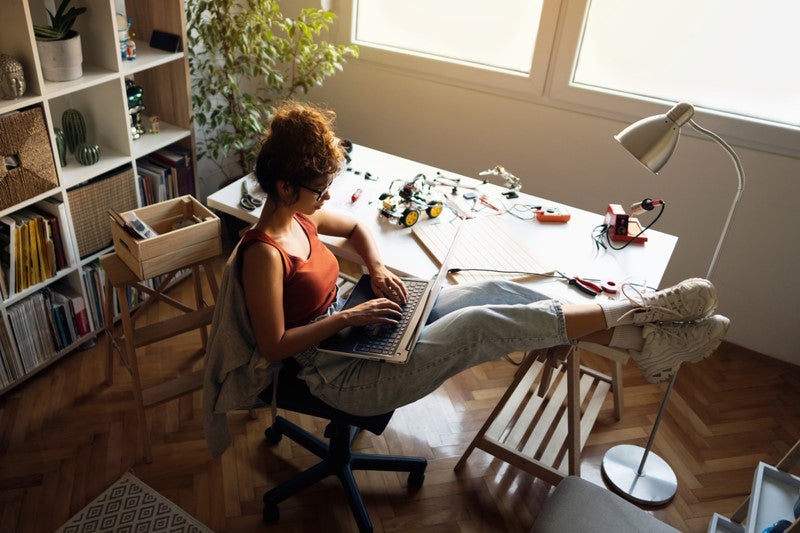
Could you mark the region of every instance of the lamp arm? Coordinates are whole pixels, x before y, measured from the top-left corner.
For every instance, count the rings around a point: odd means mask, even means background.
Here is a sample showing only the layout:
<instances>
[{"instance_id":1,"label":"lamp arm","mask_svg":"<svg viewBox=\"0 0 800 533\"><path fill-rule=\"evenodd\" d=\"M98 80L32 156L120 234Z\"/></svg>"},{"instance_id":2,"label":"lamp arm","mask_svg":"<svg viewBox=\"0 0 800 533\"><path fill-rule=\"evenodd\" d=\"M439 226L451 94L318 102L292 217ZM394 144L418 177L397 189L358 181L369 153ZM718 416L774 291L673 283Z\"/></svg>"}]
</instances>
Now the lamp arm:
<instances>
[{"instance_id":1,"label":"lamp arm","mask_svg":"<svg viewBox=\"0 0 800 533\"><path fill-rule=\"evenodd\" d=\"M719 240L717 244L706 278L710 280L714 271L717 261L735 211L745 186L745 176L741 162L738 156L729 144L716 134L698 125L695 121L690 119L689 123L694 129L716 141L731 157L735 165L738 177L738 188L734 198Z\"/></svg>"}]
</instances>

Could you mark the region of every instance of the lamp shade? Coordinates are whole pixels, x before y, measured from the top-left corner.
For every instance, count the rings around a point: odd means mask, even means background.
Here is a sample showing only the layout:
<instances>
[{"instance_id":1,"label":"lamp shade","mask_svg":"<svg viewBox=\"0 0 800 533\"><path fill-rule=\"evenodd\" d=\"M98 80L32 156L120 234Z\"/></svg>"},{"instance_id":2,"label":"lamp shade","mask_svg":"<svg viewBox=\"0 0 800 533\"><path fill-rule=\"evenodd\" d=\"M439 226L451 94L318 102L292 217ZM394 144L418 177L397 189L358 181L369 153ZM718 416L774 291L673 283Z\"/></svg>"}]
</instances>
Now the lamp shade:
<instances>
[{"instance_id":1,"label":"lamp shade","mask_svg":"<svg viewBox=\"0 0 800 533\"><path fill-rule=\"evenodd\" d=\"M681 126L690 120L694 113L694 107L685 101L677 104L665 114L656 115L642 119L629 126L614 137L620 144L653 173L657 173L666 163L672 154L677 144Z\"/></svg>"}]
</instances>

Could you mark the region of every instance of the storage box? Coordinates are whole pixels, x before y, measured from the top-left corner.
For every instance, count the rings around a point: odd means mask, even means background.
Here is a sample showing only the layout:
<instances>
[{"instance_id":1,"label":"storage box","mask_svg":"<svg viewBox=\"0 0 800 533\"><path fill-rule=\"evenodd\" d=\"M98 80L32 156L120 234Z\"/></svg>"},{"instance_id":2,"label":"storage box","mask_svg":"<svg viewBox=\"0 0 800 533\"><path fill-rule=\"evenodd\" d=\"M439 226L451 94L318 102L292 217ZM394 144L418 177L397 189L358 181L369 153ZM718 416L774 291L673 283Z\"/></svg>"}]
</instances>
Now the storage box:
<instances>
[{"instance_id":1,"label":"storage box","mask_svg":"<svg viewBox=\"0 0 800 533\"><path fill-rule=\"evenodd\" d=\"M158 236L147 239L137 239L128 233L115 220L111 219L111 229L116 254L142 281L220 255L222 251L219 219L209 210L189 194L175 199L132 210L138 217L157 232Z\"/></svg>"},{"instance_id":2,"label":"storage box","mask_svg":"<svg viewBox=\"0 0 800 533\"><path fill-rule=\"evenodd\" d=\"M58 186L58 182L52 150L44 119L42 108L38 107L0 117L0 211Z\"/></svg>"},{"instance_id":3,"label":"storage box","mask_svg":"<svg viewBox=\"0 0 800 533\"><path fill-rule=\"evenodd\" d=\"M110 207L120 212L135 209L137 205L135 183L132 169L128 168L123 170L105 174L67 192L70 210L80 257L84 257L112 245L112 236L109 226L104 222L108 217L107 213Z\"/></svg>"}]
</instances>

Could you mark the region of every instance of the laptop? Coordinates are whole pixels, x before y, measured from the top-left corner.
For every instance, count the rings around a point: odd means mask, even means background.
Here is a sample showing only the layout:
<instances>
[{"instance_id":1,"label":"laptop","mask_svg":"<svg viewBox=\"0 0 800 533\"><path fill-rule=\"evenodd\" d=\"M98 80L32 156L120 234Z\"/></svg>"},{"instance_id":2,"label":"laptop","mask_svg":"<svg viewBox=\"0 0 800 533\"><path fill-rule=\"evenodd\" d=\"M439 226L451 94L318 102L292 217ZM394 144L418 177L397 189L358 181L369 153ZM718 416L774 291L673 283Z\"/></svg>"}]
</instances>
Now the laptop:
<instances>
[{"instance_id":1,"label":"laptop","mask_svg":"<svg viewBox=\"0 0 800 533\"><path fill-rule=\"evenodd\" d=\"M331 354L403 364L407 362L410 355L432 310L441 288L446 278L462 226L458 227L437 274L429 280L412 277L401 277L408 290L408 300L404 306L398 325L376 324L359 327L349 327L322 341L318 346L318 351ZM348 309L367 301L376 298L370 284L370 275L363 275L351 292L343 308Z\"/></svg>"}]
</instances>

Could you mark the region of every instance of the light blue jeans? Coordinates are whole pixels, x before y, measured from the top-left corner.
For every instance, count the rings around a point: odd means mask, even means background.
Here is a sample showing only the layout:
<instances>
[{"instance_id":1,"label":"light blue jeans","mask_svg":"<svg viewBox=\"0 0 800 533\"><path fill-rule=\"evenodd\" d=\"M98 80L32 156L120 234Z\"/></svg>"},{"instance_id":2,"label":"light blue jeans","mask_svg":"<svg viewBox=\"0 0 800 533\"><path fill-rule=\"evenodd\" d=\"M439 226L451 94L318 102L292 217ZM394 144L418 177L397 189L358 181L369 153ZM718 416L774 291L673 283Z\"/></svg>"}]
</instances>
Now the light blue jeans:
<instances>
[{"instance_id":1,"label":"light blue jeans","mask_svg":"<svg viewBox=\"0 0 800 533\"><path fill-rule=\"evenodd\" d=\"M298 375L308 384L312 394L334 407L355 415L375 415L387 412L420 399L439 387L446 379L466 369L516 351L526 351L569 343L561 303L516 283L503 281L491 281L445 287L440 293L427 323L406 364L393 364L321 353L313 349L295 357L303 367Z\"/></svg>"}]
</instances>

